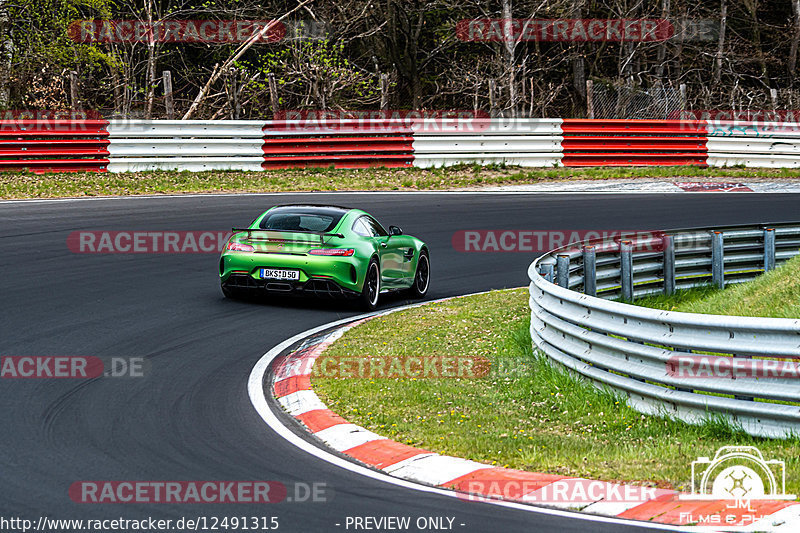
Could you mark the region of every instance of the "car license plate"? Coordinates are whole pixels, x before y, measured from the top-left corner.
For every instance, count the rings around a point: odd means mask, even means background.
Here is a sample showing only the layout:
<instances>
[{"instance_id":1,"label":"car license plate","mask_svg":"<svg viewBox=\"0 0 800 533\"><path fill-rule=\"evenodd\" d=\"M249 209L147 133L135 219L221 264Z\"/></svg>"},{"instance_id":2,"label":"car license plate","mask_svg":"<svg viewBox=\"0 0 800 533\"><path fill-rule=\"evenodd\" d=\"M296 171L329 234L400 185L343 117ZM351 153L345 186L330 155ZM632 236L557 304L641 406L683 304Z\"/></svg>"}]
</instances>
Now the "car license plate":
<instances>
[{"instance_id":1,"label":"car license plate","mask_svg":"<svg viewBox=\"0 0 800 533\"><path fill-rule=\"evenodd\" d=\"M261 268L260 271L260 278L263 279L294 280L299 280L299 271L295 270L272 269L266 268Z\"/></svg>"}]
</instances>

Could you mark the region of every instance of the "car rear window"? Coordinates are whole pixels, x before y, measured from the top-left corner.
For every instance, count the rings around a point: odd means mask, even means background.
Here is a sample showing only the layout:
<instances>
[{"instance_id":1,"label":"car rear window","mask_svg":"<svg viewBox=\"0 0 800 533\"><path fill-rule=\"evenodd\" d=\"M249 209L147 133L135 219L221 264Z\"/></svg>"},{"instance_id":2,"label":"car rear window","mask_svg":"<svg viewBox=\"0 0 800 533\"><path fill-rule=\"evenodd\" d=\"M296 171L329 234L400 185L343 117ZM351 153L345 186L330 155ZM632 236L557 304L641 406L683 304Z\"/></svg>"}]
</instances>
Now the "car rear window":
<instances>
[{"instance_id":1,"label":"car rear window","mask_svg":"<svg viewBox=\"0 0 800 533\"><path fill-rule=\"evenodd\" d=\"M262 229L278 231L301 231L328 232L334 229L346 211L329 209L328 210L316 209L305 210L301 209L296 209L276 208L268 213L259 223L259 228Z\"/></svg>"}]
</instances>

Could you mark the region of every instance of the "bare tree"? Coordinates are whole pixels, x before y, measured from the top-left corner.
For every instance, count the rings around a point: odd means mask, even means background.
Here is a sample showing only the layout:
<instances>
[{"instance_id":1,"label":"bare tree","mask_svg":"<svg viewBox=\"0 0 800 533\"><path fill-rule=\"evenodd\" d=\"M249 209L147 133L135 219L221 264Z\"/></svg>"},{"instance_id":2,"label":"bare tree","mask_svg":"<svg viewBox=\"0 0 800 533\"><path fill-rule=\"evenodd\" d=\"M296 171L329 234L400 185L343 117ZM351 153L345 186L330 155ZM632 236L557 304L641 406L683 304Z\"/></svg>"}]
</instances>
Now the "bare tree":
<instances>
[{"instance_id":1,"label":"bare tree","mask_svg":"<svg viewBox=\"0 0 800 533\"><path fill-rule=\"evenodd\" d=\"M713 78L715 84L719 84L721 80L721 76L724 48L725 50L725 38L727 22L727 0L721 0L720 15L720 28L719 33L718 46L714 63Z\"/></svg>"}]
</instances>

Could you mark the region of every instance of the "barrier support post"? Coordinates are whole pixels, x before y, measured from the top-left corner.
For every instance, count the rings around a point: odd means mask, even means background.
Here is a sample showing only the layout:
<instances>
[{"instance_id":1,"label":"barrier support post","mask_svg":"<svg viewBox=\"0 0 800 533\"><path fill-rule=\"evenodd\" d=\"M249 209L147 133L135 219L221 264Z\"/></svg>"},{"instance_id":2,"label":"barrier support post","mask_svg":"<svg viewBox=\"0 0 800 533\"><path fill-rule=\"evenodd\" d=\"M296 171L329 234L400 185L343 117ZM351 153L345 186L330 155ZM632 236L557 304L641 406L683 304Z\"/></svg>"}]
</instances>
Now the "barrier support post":
<instances>
[{"instance_id":1,"label":"barrier support post","mask_svg":"<svg viewBox=\"0 0 800 533\"><path fill-rule=\"evenodd\" d=\"M629 239L620 243L620 278L622 297L623 301L633 301L633 277L632 254L632 243Z\"/></svg>"},{"instance_id":2,"label":"barrier support post","mask_svg":"<svg viewBox=\"0 0 800 533\"><path fill-rule=\"evenodd\" d=\"M675 268L675 258L674 241L672 235L664 235L662 238L663 260L664 292L665 295L670 295L674 294L676 289Z\"/></svg>"},{"instance_id":3,"label":"barrier support post","mask_svg":"<svg viewBox=\"0 0 800 533\"><path fill-rule=\"evenodd\" d=\"M557 256L556 272L557 284L562 287L569 288L569 273L570 261L568 255L563 254Z\"/></svg>"},{"instance_id":4,"label":"barrier support post","mask_svg":"<svg viewBox=\"0 0 800 533\"><path fill-rule=\"evenodd\" d=\"M775 245L775 232L774 228L765 228L763 240L764 242L764 268L765 272L775 269L776 264L776 259L775 254L776 250Z\"/></svg>"},{"instance_id":5,"label":"barrier support post","mask_svg":"<svg viewBox=\"0 0 800 533\"><path fill-rule=\"evenodd\" d=\"M584 293L590 296L596 296L596 252L594 246L588 245L590 246L584 246L582 251L583 259Z\"/></svg>"},{"instance_id":6,"label":"barrier support post","mask_svg":"<svg viewBox=\"0 0 800 533\"><path fill-rule=\"evenodd\" d=\"M724 236L722 232L716 231L711 232L712 256L712 284L718 288L723 289L725 284L724 277Z\"/></svg>"},{"instance_id":7,"label":"barrier support post","mask_svg":"<svg viewBox=\"0 0 800 533\"><path fill-rule=\"evenodd\" d=\"M549 282L554 283L554 264L550 263L542 264L542 271L541 275Z\"/></svg>"}]
</instances>

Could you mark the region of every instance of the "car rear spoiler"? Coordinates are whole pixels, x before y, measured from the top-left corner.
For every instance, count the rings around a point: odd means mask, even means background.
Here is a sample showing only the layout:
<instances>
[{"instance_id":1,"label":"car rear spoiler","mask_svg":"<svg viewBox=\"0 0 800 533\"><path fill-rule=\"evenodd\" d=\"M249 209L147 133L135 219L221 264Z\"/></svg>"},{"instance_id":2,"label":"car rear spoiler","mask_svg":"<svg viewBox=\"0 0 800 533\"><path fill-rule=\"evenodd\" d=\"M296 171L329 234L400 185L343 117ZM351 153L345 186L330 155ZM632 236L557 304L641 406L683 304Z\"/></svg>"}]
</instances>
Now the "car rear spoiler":
<instances>
[{"instance_id":1,"label":"car rear spoiler","mask_svg":"<svg viewBox=\"0 0 800 533\"><path fill-rule=\"evenodd\" d=\"M321 245L324 241L324 237L333 237L344 238L344 235L340 233L333 233L319 232L307 230L279 230L252 228L232 228L232 232L247 232L247 240L279 242L305 242L298 239L292 239L270 238L264 239L254 238L251 233L256 232L283 233L295 233L313 235L318 236Z\"/></svg>"}]
</instances>

